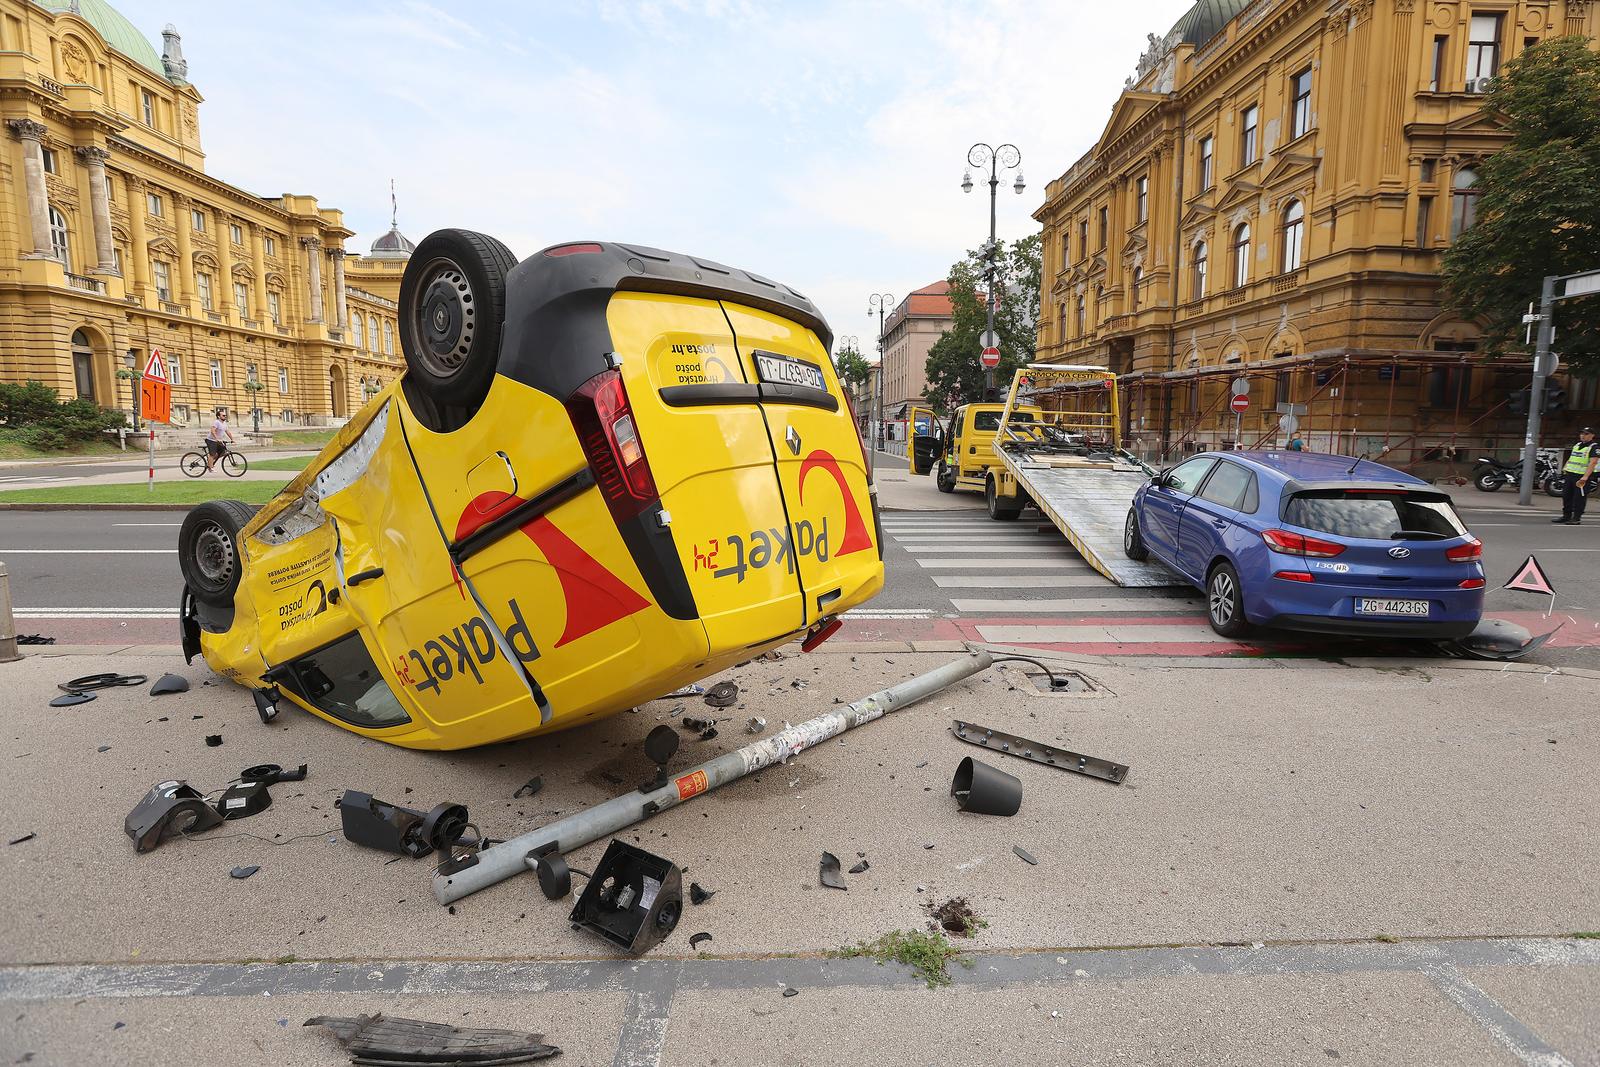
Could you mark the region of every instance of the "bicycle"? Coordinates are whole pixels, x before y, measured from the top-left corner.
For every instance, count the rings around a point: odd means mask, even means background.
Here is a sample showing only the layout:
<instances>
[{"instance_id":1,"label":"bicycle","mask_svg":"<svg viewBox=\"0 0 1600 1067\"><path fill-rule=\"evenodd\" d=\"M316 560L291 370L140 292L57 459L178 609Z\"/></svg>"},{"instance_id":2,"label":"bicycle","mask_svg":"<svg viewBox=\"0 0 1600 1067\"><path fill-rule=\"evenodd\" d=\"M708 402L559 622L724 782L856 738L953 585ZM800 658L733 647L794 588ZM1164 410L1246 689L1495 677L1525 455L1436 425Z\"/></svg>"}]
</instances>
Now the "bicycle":
<instances>
[{"instance_id":1,"label":"bicycle","mask_svg":"<svg viewBox=\"0 0 1600 1067\"><path fill-rule=\"evenodd\" d=\"M184 475L193 478L203 477L209 471L207 451L202 450L184 454L180 460L180 469ZM241 453L228 448L214 465L230 477L240 477L248 470L248 462Z\"/></svg>"}]
</instances>

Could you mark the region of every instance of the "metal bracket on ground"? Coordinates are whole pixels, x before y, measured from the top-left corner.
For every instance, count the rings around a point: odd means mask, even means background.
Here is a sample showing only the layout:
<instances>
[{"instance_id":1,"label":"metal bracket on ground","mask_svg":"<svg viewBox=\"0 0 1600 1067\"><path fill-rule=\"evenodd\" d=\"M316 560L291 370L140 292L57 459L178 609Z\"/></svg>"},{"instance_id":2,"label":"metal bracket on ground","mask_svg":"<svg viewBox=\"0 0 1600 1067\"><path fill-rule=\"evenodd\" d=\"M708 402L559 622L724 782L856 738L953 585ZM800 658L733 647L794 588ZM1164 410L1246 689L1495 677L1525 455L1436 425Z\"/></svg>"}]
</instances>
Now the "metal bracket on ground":
<instances>
[{"instance_id":1,"label":"metal bracket on ground","mask_svg":"<svg viewBox=\"0 0 1600 1067\"><path fill-rule=\"evenodd\" d=\"M977 724L953 720L951 728L953 734L962 741L1057 768L1119 784L1124 780L1128 771L1127 767L1102 758L1056 748Z\"/></svg>"}]
</instances>

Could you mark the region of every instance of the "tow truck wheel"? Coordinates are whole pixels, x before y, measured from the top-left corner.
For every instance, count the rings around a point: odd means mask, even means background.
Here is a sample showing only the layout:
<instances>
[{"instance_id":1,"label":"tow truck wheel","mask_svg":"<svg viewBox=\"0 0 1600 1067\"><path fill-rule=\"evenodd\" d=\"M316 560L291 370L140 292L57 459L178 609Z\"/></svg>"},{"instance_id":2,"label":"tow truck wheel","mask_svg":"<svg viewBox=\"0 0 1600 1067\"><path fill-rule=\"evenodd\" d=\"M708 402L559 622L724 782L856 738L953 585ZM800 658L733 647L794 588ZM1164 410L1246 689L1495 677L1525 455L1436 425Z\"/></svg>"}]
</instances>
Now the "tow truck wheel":
<instances>
[{"instance_id":1,"label":"tow truck wheel","mask_svg":"<svg viewBox=\"0 0 1600 1067\"><path fill-rule=\"evenodd\" d=\"M1136 561L1145 561L1148 557L1148 551L1142 540L1142 536L1135 511L1130 509L1125 523L1124 542L1124 552L1128 559Z\"/></svg>"},{"instance_id":2,"label":"tow truck wheel","mask_svg":"<svg viewBox=\"0 0 1600 1067\"><path fill-rule=\"evenodd\" d=\"M935 470L935 483L939 491L943 493L953 493L955 486L955 471L947 464L941 463Z\"/></svg>"},{"instance_id":3,"label":"tow truck wheel","mask_svg":"<svg viewBox=\"0 0 1600 1067\"><path fill-rule=\"evenodd\" d=\"M400 337L410 379L435 404L476 410L484 400L496 371L504 315L507 273L516 265L516 257L503 243L487 235L460 229L434 231L421 241L407 264L400 287Z\"/></svg>"},{"instance_id":4,"label":"tow truck wheel","mask_svg":"<svg viewBox=\"0 0 1600 1067\"><path fill-rule=\"evenodd\" d=\"M190 510L181 525L179 537L179 562L182 576L197 601L221 608L231 604L242 573L242 562L237 545L238 532L250 521L256 509L237 500L218 500L203 503Z\"/></svg>"},{"instance_id":5,"label":"tow truck wheel","mask_svg":"<svg viewBox=\"0 0 1600 1067\"><path fill-rule=\"evenodd\" d=\"M985 498L989 516L994 520L1001 521L1015 520L1020 514L1023 508L1023 503L1020 497L1009 503L998 496L995 476L991 475L985 481Z\"/></svg>"}]
</instances>

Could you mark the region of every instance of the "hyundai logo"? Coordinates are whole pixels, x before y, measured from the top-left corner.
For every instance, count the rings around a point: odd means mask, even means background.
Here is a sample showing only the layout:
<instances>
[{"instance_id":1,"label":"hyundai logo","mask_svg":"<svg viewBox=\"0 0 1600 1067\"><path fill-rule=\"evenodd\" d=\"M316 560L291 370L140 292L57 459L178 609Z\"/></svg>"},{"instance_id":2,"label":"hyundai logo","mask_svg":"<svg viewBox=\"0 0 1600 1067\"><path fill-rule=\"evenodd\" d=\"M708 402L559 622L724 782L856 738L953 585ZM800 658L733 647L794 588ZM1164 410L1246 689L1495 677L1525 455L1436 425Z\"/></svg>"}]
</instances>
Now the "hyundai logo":
<instances>
[{"instance_id":1,"label":"hyundai logo","mask_svg":"<svg viewBox=\"0 0 1600 1067\"><path fill-rule=\"evenodd\" d=\"M1392 557L1398 559L1404 559L1409 557L1411 553L1411 549L1401 546L1397 546L1388 550L1388 554Z\"/></svg>"}]
</instances>

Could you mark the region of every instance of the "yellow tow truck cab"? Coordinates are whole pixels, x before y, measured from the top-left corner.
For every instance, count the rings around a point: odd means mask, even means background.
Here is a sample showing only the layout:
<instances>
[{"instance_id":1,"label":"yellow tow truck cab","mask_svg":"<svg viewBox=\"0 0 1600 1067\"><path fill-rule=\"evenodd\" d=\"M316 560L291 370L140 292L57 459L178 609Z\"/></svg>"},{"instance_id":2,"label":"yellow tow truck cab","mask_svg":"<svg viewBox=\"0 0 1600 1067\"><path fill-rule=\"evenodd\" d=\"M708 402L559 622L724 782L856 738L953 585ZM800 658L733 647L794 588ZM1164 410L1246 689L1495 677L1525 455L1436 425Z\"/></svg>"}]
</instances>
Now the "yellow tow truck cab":
<instances>
[{"instance_id":1,"label":"yellow tow truck cab","mask_svg":"<svg viewBox=\"0 0 1600 1067\"><path fill-rule=\"evenodd\" d=\"M912 436L908 453L911 473L919 475L933 473L938 489L943 492L962 490L984 493L988 472L1000 462L994 451L994 443L1007 405L996 403L970 403L957 408L947 420L942 421L928 408L914 408L911 414ZM1045 413L1040 408L1020 405L1011 413L1012 424L1022 424L1045 418Z\"/></svg>"}]
</instances>

